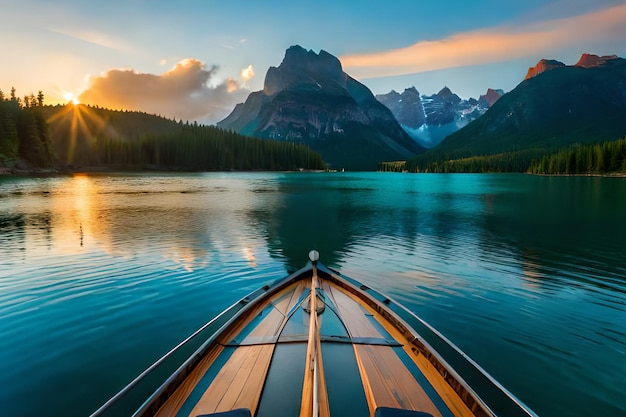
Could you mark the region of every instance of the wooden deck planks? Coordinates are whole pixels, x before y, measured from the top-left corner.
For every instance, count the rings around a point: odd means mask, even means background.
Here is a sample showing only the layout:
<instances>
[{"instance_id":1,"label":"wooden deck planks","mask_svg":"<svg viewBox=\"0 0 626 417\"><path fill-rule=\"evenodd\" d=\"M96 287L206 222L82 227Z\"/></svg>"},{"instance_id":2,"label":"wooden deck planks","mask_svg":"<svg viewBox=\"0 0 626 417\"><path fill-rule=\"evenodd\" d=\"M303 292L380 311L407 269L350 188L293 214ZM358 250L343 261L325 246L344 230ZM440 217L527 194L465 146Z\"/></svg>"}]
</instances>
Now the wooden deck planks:
<instances>
[{"instance_id":1,"label":"wooden deck planks","mask_svg":"<svg viewBox=\"0 0 626 417\"><path fill-rule=\"evenodd\" d=\"M287 314L296 304L300 298L302 294L307 287L305 282L301 281L295 285L287 288L284 292L275 297L273 302L276 309L280 311L283 315L287 315ZM291 292L288 296L287 292Z\"/></svg>"},{"instance_id":2,"label":"wooden deck planks","mask_svg":"<svg viewBox=\"0 0 626 417\"><path fill-rule=\"evenodd\" d=\"M277 337L282 325L285 320L285 316L279 311L273 308L267 315L241 342L243 344L251 344L270 339L274 336Z\"/></svg>"},{"instance_id":3,"label":"wooden deck planks","mask_svg":"<svg viewBox=\"0 0 626 417\"><path fill-rule=\"evenodd\" d=\"M317 355L315 354L318 344L317 319L317 315L315 311L316 293L315 283L313 283L311 287L310 297L308 301L310 313L309 318L309 330L305 366L303 386L301 397L300 417L304 417L311 416L313 404L314 378L313 365L314 361L317 361Z\"/></svg>"},{"instance_id":4,"label":"wooden deck planks","mask_svg":"<svg viewBox=\"0 0 626 417\"><path fill-rule=\"evenodd\" d=\"M442 399L448 408L452 411L455 416L467 417L475 415L461 399L458 395L443 378L431 363L422 355L416 355L412 348L411 341L406 338L401 331L391 324L377 312L368 306L363 306L386 331L397 341L402 344L404 350L415 363ZM358 303L356 296L348 293L343 293L338 287L332 291L333 295L340 293L349 298L355 303ZM347 320L345 324L349 325Z\"/></svg>"},{"instance_id":5,"label":"wooden deck planks","mask_svg":"<svg viewBox=\"0 0 626 417\"><path fill-rule=\"evenodd\" d=\"M321 343L318 342L317 358L319 365L319 392L320 390L319 399L319 417L330 417L330 408L327 389L326 379L324 370L324 366L322 356Z\"/></svg>"},{"instance_id":6,"label":"wooden deck planks","mask_svg":"<svg viewBox=\"0 0 626 417\"><path fill-rule=\"evenodd\" d=\"M351 337L370 337L381 338L383 337L366 315L360 304L345 293L339 289L323 281L322 287L326 293L330 296L337 308L340 316L346 326Z\"/></svg>"},{"instance_id":7,"label":"wooden deck planks","mask_svg":"<svg viewBox=\"0 0 626 417\"><path fill-rule=\"evenodd\" d=\"M383 406L409 409L428 412L435 416L441 415L426 393L414 378L391 347L385 346L363 345L354 345L355 353L372 415L377 406ZM367 314L371 314L376 319L381 317L370 308L362 306L351 294L347 294L325 281L323 287L333 300L349 332L352 337L384 337L371 321ZM407 342L396 329L394 337L402 344Z\"/></svg>"},{"instance_id":8,"label":"wooden deck planks","mask_svg":"<svg viewBox=\"0 0 626 417\"><path fill-rule=\"evenodd\" d=\"M258 404L260 395L274 349L274 344L265 345L245 346L239 347L220 371L212 383L203 395L192 411L191 416L226 411L238 408L249 408L254 415Z\"/></svg>"},{"instance_id":9,"label":"wooden deck planks","mask_svg":"<svg viewBox=\"0 0 626 417\"><path fill-rule=\"evenodd\" d=\"M296 286L288 287L286 290L287 293L282 293L273 298L278 302L272 302L274 308L270 312L244 340L242 343L251 343L259 339L272 336L278 337L279 333L287 319L287 313L293 308L300 298L305 288L304 283L300 283Z\"/></svg>"},{"instance_id":10,"label":"wooden deck planks","mask_svg":"<svg viewBox=\"0 0 626 417\"><path fill-rule=\"evenodd\" d=\"M442 415L419 384L415 380L391 347L385 346L363 345L355 345L355 352L365 387L372 416L377 407L384 406L426 412L436 417Z\"/></svg>"},{"instance_id":11,"label":"wooden deck planks","mask_svg":"<svg viewBox=\"0 0 626 417\"><path fill-rule=\"evenodd\" d=\"M234 403L245 402L243 398L256 398L252 401L255 410L275 345L262 345L250 350L251 346L243 350L238 349L229 360L228 363L238 365L243 368L239 376L232 375L231 383L240 384L239 386L233 386L232 394L239 389L239 394ZM286 321L286 315L297 303L306 287L305 283L300 282L285 289L271 299L275 301L274 308L251 333L247 338L246 343L254 338L262 338L268 336L277 336ZM217 346L206 355L188 377L162 407L157 414L158 417L171 416L176 415L188 397L214 361L223 350L223 346ZM226 343L237 335L267 304L257 308L253 314L241 324L228 332L226 336L222 338L222 343ZM218 388L225 388L229 375L218 375L220 380L219 387L209 388L214 394ZM252 356L248 357L246 363L242 362L245 356L244 352L252 352ZM224 399L223 405L232 400L232 395L229 391L229 396ZM247 371L249 383L241 384ZM224 391L220 397L225 395ZM213 381L212 386L217 382Z\"/></svg>"},{"instance_id":12,"label":"wooden deck planks","mask_svg":"<svg viewBox=\"0 0 626 417\"><path fill-rule=\"evenodd\" d=\"M455 416L468 417L473 417L475 415L452 388L444 379L424 355L417 355L406 346L405 350L409 356L411 356L424 375L427 375L430 383L440 396L448 408L452 411Z\"/></svg>"},{"instance_id":13,"label":"wooden deck planks","mask_svg":"<svg viewBox=\"0 0 626 417\"><path fill-rule=\"evenodd\" d=\"M172 395L159 410L155 415L155 417L160 417L175 416L183 405L188 397L207 371L210 366L223 350L223 346L218 346L203 358L198 365Z\"/></svg>"},{"instance_id":14,"label":"wooden deck planks","mask_svg":"<svg viewBox=\"0 0 626 417\"><path fill-rule=\"evenodd\" d=\"M270 312L259 324L244 340L238 342L247 343L267 343L266 337L277 335L286 320L285 316L290 309L294 307L304 290L305 286L300 282L287 287L251 312L248 317L235 327L224 333L218 341L222 344L228 344L240 334L242 330L262 312L268 305L272 304L273 308Z\"/></svg>"},{"instance_id":15,"label":"wooden deck planks","mask_svg":"<svg viewBox=\"0 0 626 417\"><path fill-rule=\"evenodd\" d=\"M409 409L427 412L437 417L442 415L424 390L416 381L391 346L362 345L353 345L359 370L372 416L376 407L383 406ZM190 416L230 410L243 407L248 408L255 414L274 350L275 344L259 344L239 347L227 361L191 412ZM332 302L352 337L384 337L372 321L372 317L395 339L404 346L405 351L426 377L455 416L472 416L473 414L425 357L411 351L411 344L401 332L370 307L362 304L356 295L346 292L325 280L320 280L320 286ZM252 342L272 336L278 336L287 321L287 314L292 310L308 287L306 282L300 282L283 290L272 298L273 308L244 341ZM181 386L158 412L159 417L176 415L192 391L223 348L219 347L209 353ZM324 417L330 415L320 346L318 341L317 356L320 374L320 415ZM244 322L228 332L231 339L241 332L268 304L255 309ZM311 381L304 384L304 391L311 390Z\"/></svg>"}]
</instances>

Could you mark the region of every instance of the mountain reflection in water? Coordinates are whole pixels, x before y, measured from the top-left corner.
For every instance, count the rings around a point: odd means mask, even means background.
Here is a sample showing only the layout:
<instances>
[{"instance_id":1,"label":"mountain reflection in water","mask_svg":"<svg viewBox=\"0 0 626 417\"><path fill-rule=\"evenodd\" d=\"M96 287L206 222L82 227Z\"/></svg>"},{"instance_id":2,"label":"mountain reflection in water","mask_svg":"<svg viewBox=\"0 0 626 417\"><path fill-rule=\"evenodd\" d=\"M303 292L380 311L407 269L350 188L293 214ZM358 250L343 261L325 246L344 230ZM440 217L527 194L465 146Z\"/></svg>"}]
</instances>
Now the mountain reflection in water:
<instances>
[{"instance_id":1,"label":"mountain reflection in water","mask_svg":"<svg viewBox=\"0 0 626 417\"><path fill-rule=\"evenodd\" d=\"M626 256L622 246L626 230L626 180L618 178L540 177L521 175L419 175L368 173L254 173L160 174L98 174L34 178L0 177L0 363L5 371L0 374L0 408L9 415L86 415L183 338L243 295L304 265L309 249L318 249L325 264L389 294L435 326L542 416L618 415L626 413L621 382L626 371ZM38 393L38 401L31 401L33 391Z\"/></svg>"}]
</instances>

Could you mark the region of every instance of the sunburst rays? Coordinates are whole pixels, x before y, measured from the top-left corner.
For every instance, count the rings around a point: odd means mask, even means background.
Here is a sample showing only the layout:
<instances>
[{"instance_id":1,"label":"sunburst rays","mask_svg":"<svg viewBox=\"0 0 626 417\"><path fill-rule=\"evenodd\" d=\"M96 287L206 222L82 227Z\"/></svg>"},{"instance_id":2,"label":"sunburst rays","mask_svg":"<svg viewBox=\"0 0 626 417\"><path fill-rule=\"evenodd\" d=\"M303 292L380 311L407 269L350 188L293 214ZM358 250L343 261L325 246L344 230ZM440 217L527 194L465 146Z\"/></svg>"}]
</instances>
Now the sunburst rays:
<instances>
[{"instance_id":1,"label":"sunburst rays","mask_svg":"<svg viewBox=\"0 0 626 417\"><path fill-rule=\"evenodd\" d=\"M83 104L75 104L71 101L61 109L50 116L47 121L53 132L53 136L59 137L62 143L58 143L57 147L63 150L62 155L57 155L67 164L73 164L76 160L76 152L92 150L100 134L105 133L111 136L117 136L115 130L99 115L95 109Z\"/></svg>"}]
</instances>

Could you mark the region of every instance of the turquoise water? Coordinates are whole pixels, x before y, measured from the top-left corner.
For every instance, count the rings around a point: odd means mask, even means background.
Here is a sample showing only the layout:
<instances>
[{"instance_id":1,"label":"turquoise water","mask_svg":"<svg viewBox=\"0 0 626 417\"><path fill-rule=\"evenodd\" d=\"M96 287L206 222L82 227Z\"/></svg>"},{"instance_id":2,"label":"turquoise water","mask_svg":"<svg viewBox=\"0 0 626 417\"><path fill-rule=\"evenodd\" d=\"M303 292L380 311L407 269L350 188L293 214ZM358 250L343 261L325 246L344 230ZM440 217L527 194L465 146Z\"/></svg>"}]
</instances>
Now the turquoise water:
<instances>
[{"instance_id":1,"label":"turquoise water","mask_svg":"<svg viewBox=\"0 0 626 417\"><path fill-rule=\"evenodd\" d=\"M0 416L64 415L81 417L91 412L175 344L243 295L305 264L308 250L317 248L324 263L395 298L439 329L541 416L626 415L626 277L626 179L508 175L341 173L215 173L205 174L103 175L0 179Z\"/></svg>"}]
</instances>

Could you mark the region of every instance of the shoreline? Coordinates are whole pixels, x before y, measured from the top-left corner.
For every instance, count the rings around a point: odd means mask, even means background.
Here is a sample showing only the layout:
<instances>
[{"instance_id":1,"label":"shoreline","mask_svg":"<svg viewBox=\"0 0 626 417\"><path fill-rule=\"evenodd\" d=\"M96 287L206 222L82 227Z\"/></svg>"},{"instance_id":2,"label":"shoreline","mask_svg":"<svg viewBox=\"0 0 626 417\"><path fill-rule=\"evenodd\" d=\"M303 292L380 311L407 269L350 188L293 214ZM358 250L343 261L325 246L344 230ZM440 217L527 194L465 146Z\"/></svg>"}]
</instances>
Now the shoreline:
<instances>
[{"instance_id":1,"label":"shoreline","mask_svg":"<svg viewBox=\"0 0 626 417\"><path fill-rule=\"evenodd\" d=\"M593 177L616 178L626 178L626 172L620 172L600 174L592 173L570 174L544 174L532 173L528 172L525 174L537 176L552 177Z\"/></svg>"},{"instance_id":2,"label":"shoreline","mask_svg":"<svg viewBox=\"0 0 626 417\"><path fill-rule=\"evenodd\" d=\"M13 168L0 166L0 177L11 176L21 177L36 176L59 175L68 175L86 173L108 173L112 174L127 173L135 173L168 172L173 173L178 172L182 173L203 172L339 172L331 170L310 170L306 169L294 170L283 170L279 171L271 170L222 170L210 171L186 169L175 167L169 167L149 166L140 168L134 167L108 166L78 166L76 167L72 165L58 168L37 168L27 167ZM618 172L601 174L597 173L563 174L543 174L527 172L518 172L522 174L547 177L592 177L615 178L626 178L626 172ZM475 174L511 174L509 173L481 172ZM457 173L451 172L445 174L455 174ZM385 171L371 171L374 172L387 172Z\"/></svg>"},{"instance_id":3,"label":"shoreline","mask_svg":"<svg viewBox=\"0 0 626 417\"><path fill-rule=\"evenodd\" d=\"M85 174L113 174L136 173L190 173L213 172L222 172L226 173L231 172L313 172L318 173L331 172L333 171L307 169L297 170L220 170L213 171L207 170L194 170L178 168L149 167L145 168L119 167L94 166L81 167L47 168L30 168L32 169L0 167L0 177L8 177L12 176L17 177L44 176L64 175Z\"/></svg>"}]
</instances>

